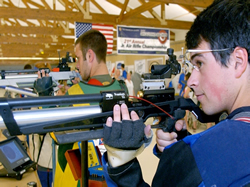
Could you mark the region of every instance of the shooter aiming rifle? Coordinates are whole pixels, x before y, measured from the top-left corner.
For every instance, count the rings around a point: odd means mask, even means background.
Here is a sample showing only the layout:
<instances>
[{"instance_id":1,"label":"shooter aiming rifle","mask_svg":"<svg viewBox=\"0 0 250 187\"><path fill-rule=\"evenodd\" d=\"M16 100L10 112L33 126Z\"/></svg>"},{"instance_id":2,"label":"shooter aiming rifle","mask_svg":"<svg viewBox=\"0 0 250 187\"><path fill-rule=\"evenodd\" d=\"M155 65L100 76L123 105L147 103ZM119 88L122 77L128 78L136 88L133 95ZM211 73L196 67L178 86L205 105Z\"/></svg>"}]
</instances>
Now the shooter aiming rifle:
<instances>
[{"instance_id":1,"label":"shooter aiming rifle","mask_svg":"<svg viewBox=\"0 0 250 187\"><path fill-rule=\"evenodd\" d=\"M37 78L38 77L37 72L39 70L33 70L29 69L31 70L1 70L0 82L0 86L13 86L21 88L33 88L34 82ZM80 77L79 73L77 73L74 71L68 71L54 72L50 72L49 69L45 69L46 72L51 76L53 81L56 82L60 80L71 80L77 77L81 78Z\"/></svg>"},{"instance_id":2,"label":"shooter aiming rifle","mask_svg":"<svg viewBox=\"0 0 250 187\"><path fill-rule=\"evenodd\" d=\"M37 97L39 95L35 93L34 94L31 90L27 90L27 88L33 89L34 83L38 76L37 73L38 70L10 70L4 71L6 70L1 70L0 83L0 88L4 89L7 91L25 95L33 97ZM45 69L45 72L48 73L52 80L54 84L52 87L54 88L54 92L56 90L56 86L60 83L57 82L60 80L72 80L77 77L81 79L81 78L80 74L74 71L68 71L52 72L51 73L49 69Z\"/></svg>"},{"instance_id":3,"label":"shooter aiming rifle","mask_svg":"<svg viewBox=\"0 0 250 187\"><path fill-rule=\"evenodd\" d=\"M16 98L10 99L4 98L0 98L0 128L4 128L6 126L10 134L11 135L30 134L34 133L43 134L49 132L53 132L59 144L69 143L93 139L102 138L103 136L103 127L106 121L106 118L113 115L113 106L117 104L127 103L129 111L133 110L137 112L139 116L145 121L150 117L154 117L161 116L162 120L158 125L152 125L152 128L161 128L165 131L171 132L174 131L174 125L177 120L183 118L185 115L185 110L190 110L197 118L201 122L213 122L218 121L219 116L206 116L200 109L191 99L185 99L182 97L175 97L175 92L173 88L159 88L158 90L152 89L146 83L142 89L143 97L137 101L132 102L128 100L129 97L124 90L105 91L98 94L75 95L67 96L59 96L53 97L47 96L35 98ZM173 54L173 50L171 49L167 51L170 58L170 60L166 61L166 67L160 68L152 66L151 72L156 78L157 82L159 77L158 75L160 71L160 79L165 78L170 78L172 74L176 74L180 72L180 66ZM37 107L39 106L54 107L50 108L33 110L14 110L20 108L24 109L26 108ZM94 105L80 107L70 107L71 105L80 103L98 103ZM60 106L65 106L66 105L70 105L69 107L57 107ZM153 79L149 76L149 80ZM148 102L154 103L150 105Z\"/></svg>"}]
</instances>

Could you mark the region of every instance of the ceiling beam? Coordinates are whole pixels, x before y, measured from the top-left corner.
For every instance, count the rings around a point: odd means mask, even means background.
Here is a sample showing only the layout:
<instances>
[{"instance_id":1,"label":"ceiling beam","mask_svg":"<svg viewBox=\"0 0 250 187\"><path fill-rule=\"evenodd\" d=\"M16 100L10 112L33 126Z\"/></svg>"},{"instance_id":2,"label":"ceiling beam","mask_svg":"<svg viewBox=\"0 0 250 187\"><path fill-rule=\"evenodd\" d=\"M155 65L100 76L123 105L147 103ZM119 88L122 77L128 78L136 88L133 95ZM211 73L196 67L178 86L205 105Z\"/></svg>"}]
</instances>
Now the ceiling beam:
<instances>
[{"instance_id":1,"label":"ceiling beam","mask_svg":"<svg viewBox=\"0 0 250 187\"><path fill-rule=\"evenodd\" d=\"M19 44L1 44L2 50L3 53L5 57L28 57L41 56L45 58L46 57L57 57L58 55L58 51L56 50L60 49L62 57L63 56L67 53L65 52L69 52L72 54L74 54L74 47L72 44L61 46L63 45L50 45L50 47L48 48L44 47L46 46L41 44L34 45L26 44L27 45L23 44L22 45L21 49ZM42 51L43 49L44 53L42 56L40 52L41 49Z\"/></svg>"},{"instance_id":2,"label":"ceiling beam","mask_svg":"<svg viewBox=\"0 0 250 187\"><path fill-rule=\"evenodd\" d=\"M123 18L125 11L126 11L129 0L125 0L125 2L120 12L119 18L118 16L116 23L117 22L119 24Z\"/></svg>"},{"instance_id":3,"label":"ceiling beam","mask_svg":"<svg viewBox=\"0 0 250 187\"><path fill-rule=\"evenodd\" d=\"M130 11L123 16L123 20L130 18L132 18L134 16L140 15L142 13L155 7L156 6L157 6L161 3L156 2L156 3L154 2L152 3L147 3L143 4L137 8L134 9Z\"/></svg>"},{"instance_id":4,"label":"ceiling beam","mask_svg":"<svg viewBox=\"0 0 250 187\"><path fill-rule=\"evenodd\" d=\"M122 9L123 5L123 4L116 0L108 0L106 1L110 3L115 6L116 6L121 9Z\"/></svg>"},{"instance_id":5,"label":"ceiling beam","mask_svg":"<svg viewBox=\"0 0 250 187\"><path fill-rule=\"evenodd\" d=\"M103 14L108 14L106 10L104 9L102 8L104 7L100 7L102 6L95 1L96 0L91 0L91 4L92 2L102 13Z\"/></svg>"},{"instance_id":6,"label":"ceiling beam","mask_svg":"<svg viewBox=\"0 0 250 187\"><path fill-rule=\"evenodd\" d=\"M61 27L54 27L56 28L48 27L42 27L42 30L41 27L32 27L14 26L2 26L0 25L0 26L1 33L5 33L22 34L27 34L25 35L32 34L50 35L59 35L57 36L63 35L67 35L69 36L74 35L74 29L69 29L70 33L65 32L63 28Z\"/></svg>"},{"instance_id":7,"label":"ceiling beam","mask_svg":"<svg viewBox=\"0 0 250 187\"><path fill-rule=\"evenodd\" d=\"M4 46L4 50L6 50L13 53L13 52L18 53L22 53L23 50L26 54L26 52L30 52L35 54L37 51L39 54L40 50L44 50L46 49L46 53L50 54L50 53L58 55L57 54L57 50L60 49L61 51L63 50L67 50L73 53L74 51L74 46L72 45L66 45L62 47L63 46L54 45L56 46L51 46L48 48L45 48L45 46L40 44L34 45L28 45L30 44L24 45L23 43L23 49L22 47L21 49L19 44L2 44L2 49Z\"/></svg>"},{"instance_id":8,"label":"ceiling beam","mask_svg":"<svg viewBox=\"0 0 250 187\"><path fill-rule=\"evenodd\" d=\"M200 9L197 9L192 6L186 5L180 5L180 6L192 14L196 16L198 16L201 11Z\"/></svg>"},{"instance_id":9,"label":"ceiling beam","mask_svg":"<svg viewBox=\"0 0 250 187\"><path fill-rule=\"evenodd\" d=\"M169 3L181 5L188 5L192 6L201 7L205 8L212 4L212 2L215 0L147 0L150 2L154 2Z\"/></svg>"},{"instance_id":10,"label":"ceiling beam","mask_svg":"<svg viewBox=\"0 0 250 187\"><path fill-rule=\"evenodd\" d=\"M199 13L200 9L195 8L197 7L204 8L211 4L213 0L139 0L140 5L135 8L129 6L129 0L126 0L122 3L116 0L107 0L105 1L122 10L119 15L109 14L106 9L102 8L100 3L95 0L83 0L74 0L70 1L66 0L56 0L64 6L66 10L57 10L54 3L52 8L45 0L41 0L41 4L34 0L21 0L27 8L20 8L13 4L11 0L4 0L0 9L0 17L3 25L0 24L0 57L42 57L45 59L49 57L58 57L58 51L59 49L62 57L64 57L68 51L74 56L74 32L74 28L69 26L74 25L74 21L92 23L100 23L114 25L115 29L117 24L126 26L143 27L150 27L170 29L170 30L171 41L175 40L175 33L171 31L171 29L180 29L189 30L193 22L171 20L165 19L164 15L165 9L165 4L173 3L179 5L195 15ZM160 5L161 5L161 13L149 19L141 13L148 11L152 13L152 9ZM98 8L103 13L94 13L89 11L90 2ZM116 52L117 48L116 32L114 32L113 50ZM88 12L91 18L84 19L84 13ZM25 22L28 26L21 26L20 21ZM0 59L0 64L7 63L12 63L13 61L4 62ZM64 26L65 26L70 33L65 32ZM63 35L72 37L69 38L64 38ZM42 49L45 54L40 54ZM25 64L28 61L22 60ZM161 24L164 20L165 24ZM34 19L37 23L33 22ZM37 8L32 8L34 6Z\"/></svg>"},{"instance_id":11,"label":"ceiling beam","mask_svg":"<svg viewBox=\"0 0 250 187\"><path fill-rule=\"evenodd\" d=\"M29 4L30 4L40 9L45 9L45 7L35 2L30 0L26 0L26 3Z\"/></svg>"},{"instance_id":12,"label":"ceiling beam","mask_svg":"<svg viewBox=\"0 0 250 187\"><path fill-rule=\"evenodd\" d=\"M92 13L92 19L83 19L83 16L81 12L61 11L41 9L30 9L10 7L0 7L0 17L4 18L8 18L31 19L51 20L62 21L67 21L72 22L72 20L79 21L77 22L100 23L109 24L114 25L112 24L116 23L117 16L113 15L109 15L97 14ZM157 19L151 18L144 18L140 16L134 16L139 13L139 9L135 9L124 15L123 20L121 20L121 24L139 26L155 27L159 27L159 22ZM192 23L193 22L166 20L168 24L163 28L185 29L189 29ZM125 18L129 18L130 19L125 19Z\"/></svg>"},{"instance_id":13,"label":"ceiling beam","mask_svg":"<svg viewBox=\"0 0 250 187\"><path fill-rule=\"evenodd\" d=\"M49 43L53 43L53 41L51 37L37 37L39 36L34 37L28 36L30 37L24 37L18 36L14 37L8 36L0 36L0 44L9 43L21 43L38 44ZM70 39L59 37L58 38L58 44L74 44L74 39Z\"/></svg>"}]
</instances>

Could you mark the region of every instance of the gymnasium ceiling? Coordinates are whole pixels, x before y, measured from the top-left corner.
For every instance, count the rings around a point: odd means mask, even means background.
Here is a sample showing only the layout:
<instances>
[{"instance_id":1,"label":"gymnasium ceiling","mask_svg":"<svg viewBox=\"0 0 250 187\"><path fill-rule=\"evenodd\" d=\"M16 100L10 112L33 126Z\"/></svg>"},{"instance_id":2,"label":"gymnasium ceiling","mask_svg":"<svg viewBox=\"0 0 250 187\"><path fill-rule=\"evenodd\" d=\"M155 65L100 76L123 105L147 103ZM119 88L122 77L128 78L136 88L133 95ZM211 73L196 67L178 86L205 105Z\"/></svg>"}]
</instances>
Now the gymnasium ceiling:
<instances>
[{"instance_id":1,"label":"gymnasium ceiling","mask_svg":"<svg viewBox=\"0 0 250 187\"><path fill-rule=\"evenodd\" d=\"M104 23L105 24L114 25L114 40L113 51L116 51L116 25L122 25L144 27L150 27L169 28L171 32L171 40L174 41L177 34L184 30L188 30L196 16L205 8L211 4L213 0L0 0L0 64L8 64L8 61L20 61L16 63L26 63L23 57L34 58L43 58L43 60L49 61L48 58L53 58L55 59L59 57L58 51L60 51L60 56L64 57L68 51L74 56L74 22ZM14 60L21 57L24 60Z\"/></svg>"}]
</instances>

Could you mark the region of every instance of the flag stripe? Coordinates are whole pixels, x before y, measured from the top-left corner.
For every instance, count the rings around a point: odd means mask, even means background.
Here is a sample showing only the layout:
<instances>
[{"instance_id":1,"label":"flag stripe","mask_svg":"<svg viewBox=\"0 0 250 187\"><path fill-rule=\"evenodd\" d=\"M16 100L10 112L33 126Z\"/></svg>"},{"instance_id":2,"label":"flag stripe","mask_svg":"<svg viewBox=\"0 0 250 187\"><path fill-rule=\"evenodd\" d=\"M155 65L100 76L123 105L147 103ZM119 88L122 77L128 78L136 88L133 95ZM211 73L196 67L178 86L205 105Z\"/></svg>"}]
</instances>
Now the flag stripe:
<instances>
[{"instance_id":1,"label":"flag stripe","mask_svg":"<svg viewBox=\"0 0 250 187\"><path fill-rule=\"evenodd\" d=\"M94 29L103 30L113 30L113 26L111 25L95 24L92 24L92 26Z\"/></svg>"},{"instance_id":2,"label":"flag stripe","mask_svg":"<svg viewBox=\"0 0 250 187\"><path fill-rule=\"evenodd\" d=\"M106 35L108 34L104 35L109 39L113 40L113 35Z\"/></svg>"},{"instance_id":3,"label":"flag stripe","mask_svg":"<svg viewBox=\"0 0 250 187\"><path fill-rule=\"evenodd\" d=\"M91 29L95 29L100 31L106 38L108 46L107 54L112 54L113 48L113 25L94 24L89 23L75 22L75 38L77 38L82 34L87 31Z\"/></svg>"}]
</instances>

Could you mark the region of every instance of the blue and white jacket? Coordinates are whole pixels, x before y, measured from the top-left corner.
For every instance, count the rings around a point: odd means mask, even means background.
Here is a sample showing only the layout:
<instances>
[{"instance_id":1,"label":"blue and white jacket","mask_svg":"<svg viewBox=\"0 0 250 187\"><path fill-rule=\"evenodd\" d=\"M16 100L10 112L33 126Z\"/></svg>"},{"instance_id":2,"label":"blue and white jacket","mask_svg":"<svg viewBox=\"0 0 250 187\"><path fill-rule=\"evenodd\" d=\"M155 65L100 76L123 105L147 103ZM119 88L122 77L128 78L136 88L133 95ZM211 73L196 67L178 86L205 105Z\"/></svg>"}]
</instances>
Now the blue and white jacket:
<instances>
[{"instance_id":1,"label":"blue and white jacket","mask_svg":"<svg viewBox=\"0 0 250 187\"><path fill-rule=\"evenodd\" d=\"M173 187L178 186L184 187L187 186L194 187L196 186L201 187L205 186L212 187L222 187L229 186L233 187L246 186L250 185L250 160L248 157L250 154L250 107L242 107L234 111L224 120L207 130L203 132L194 135L188 136L181 140L165 148L164 152L160 155L156 154L156 146L154 152L160 159L157 170L151 185L156 187L165 186L169 186ZM138 161L136 158L122 166L115 168L109 167L107 164L106 154L103 155L103 163L106 174L106 179L108 186L137 186L149 186L143 179L141 169Z\"/></svg>"}]
</instances>

